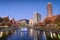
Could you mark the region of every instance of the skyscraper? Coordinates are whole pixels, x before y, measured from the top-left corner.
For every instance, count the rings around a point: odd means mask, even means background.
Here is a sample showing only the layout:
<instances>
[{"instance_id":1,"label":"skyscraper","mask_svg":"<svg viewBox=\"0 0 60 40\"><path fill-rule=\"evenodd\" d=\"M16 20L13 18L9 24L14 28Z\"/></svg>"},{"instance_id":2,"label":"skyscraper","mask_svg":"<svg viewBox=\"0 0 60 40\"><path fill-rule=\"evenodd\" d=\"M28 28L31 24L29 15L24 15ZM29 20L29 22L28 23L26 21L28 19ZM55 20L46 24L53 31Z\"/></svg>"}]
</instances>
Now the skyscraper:
<instances>
[{"instance_id":1,"label":"skyscraper","mask_svg":"<svg viewBox=\"0 0 60 40\"><path fill-rule=\"evenodd\" d=\"M34 24L35 24L41 21L41 15L39 13L35 12L34 15L34 19L33 17Z\"/></svg>"},{"instance_id":2,"label":"skyscraper","mask_svg":"<svg viewBox=\"0 0 60 40\"><path fill-rule=\"evenodd\" d=\"M52 4L49 2L47 6L47 17L51 17L53 15L52 12Z\"/></svg>"}]
</instances>

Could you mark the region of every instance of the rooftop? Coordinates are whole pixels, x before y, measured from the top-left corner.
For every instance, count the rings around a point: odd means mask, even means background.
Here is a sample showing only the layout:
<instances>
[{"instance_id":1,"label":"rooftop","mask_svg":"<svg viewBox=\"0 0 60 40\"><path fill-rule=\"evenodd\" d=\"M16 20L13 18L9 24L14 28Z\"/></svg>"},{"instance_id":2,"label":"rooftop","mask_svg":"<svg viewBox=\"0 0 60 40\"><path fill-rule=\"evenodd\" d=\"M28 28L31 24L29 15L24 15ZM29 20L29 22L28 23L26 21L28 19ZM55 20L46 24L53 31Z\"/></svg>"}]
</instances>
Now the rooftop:
<instances>
[{"instance_id":1,"label":"rooftop","mask_svg":"<svg viewBox=\"0 0 60 40\"><path fill-rule=\"evenodd\" d=\"M51 4L51 2L48 2L48 4Z\"/></svg>"}]
</instances>

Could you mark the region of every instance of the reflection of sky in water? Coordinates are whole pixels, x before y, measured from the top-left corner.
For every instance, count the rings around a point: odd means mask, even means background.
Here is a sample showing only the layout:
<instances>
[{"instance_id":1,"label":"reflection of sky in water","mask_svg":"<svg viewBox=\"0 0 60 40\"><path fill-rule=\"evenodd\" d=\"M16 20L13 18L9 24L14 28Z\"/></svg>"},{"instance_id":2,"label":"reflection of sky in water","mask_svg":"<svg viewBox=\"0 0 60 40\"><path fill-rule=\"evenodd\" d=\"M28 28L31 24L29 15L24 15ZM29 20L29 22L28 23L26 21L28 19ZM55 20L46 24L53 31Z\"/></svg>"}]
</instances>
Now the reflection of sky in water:
<instances>
[{"instance_id":1,"label":"reflection of sky in water","mask_svg":"<svg viewBox=\"0 0 60 40\"><path fill-rule=\"evenodd\" d=\"M47 40L46 37L45 32L43 32L42 36L42 40Z\"/></svg>"},{"instance_id":2,"label":"reflection of sky in water","mask_svg":"<svg viewBox=\"0 0 60 40\"><path fill-rule=\"evenodd\" d=\"M34 31L35 30L31 29L28 31L24 31L18 30L13 33L13 34L8 37L7 36L7 40L34 40ZM41 39L38 40L46 40L46 36L44 31L42 34L42 35ZM39 36L40 32L38 30L38 37L40 37L40 34ZM29 32L29 33L28 34L28 32Z\"/></svg>"},{"instance_id":3,"label":"reflection of sky in water","mask_svg":"<svg viewBox=\"0 0 60 40\"><path fill-rule=\"evenodd\" d=\"M45 31L38 31L40 30L37 31L33 29L32 29L25 31L17 30L12 32L12 34L7 37L7 40L32 40L36 39L41 40L47 40L46 36ZM56 37L58 36L59 40L60 38L60 34L56 35L55 33L50 32L50 37L53 37L51 36ZM0 36L1 36L3 32L0 32ZM36 35L37 34L39 35ZM52 34L53 34L53 35L52 36Z\"/></svg>"},{"instance_id":4,"label":"reflection of sky in water","mask_svg":"<svg viewBox=\"0 0 60 40\"><path fill-rule=\"evenodd\" d=\"M28 35L27 31L19 32L21 31L15 31L14 34L8 37L7 40L33 40L33 38Z\"/></svg>"},{"instance_id":5,"label":"reflection of sky in water","mask_svg":"<svg viewBox=\"0 0 60 40\"><path fill-rule=\"evenodd\" d=\"M26 33L28 32L21 32L20 35L22 37L28 34Z\"/></svg>"}]
</instances>

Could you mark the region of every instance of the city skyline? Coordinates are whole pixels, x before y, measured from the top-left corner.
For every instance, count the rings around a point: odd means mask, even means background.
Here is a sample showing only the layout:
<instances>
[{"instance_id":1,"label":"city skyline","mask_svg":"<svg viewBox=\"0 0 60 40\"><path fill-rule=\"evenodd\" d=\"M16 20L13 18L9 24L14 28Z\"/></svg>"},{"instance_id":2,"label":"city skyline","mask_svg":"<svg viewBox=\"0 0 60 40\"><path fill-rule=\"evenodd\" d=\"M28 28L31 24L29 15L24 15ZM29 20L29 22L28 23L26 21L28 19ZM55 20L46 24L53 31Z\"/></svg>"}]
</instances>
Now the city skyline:
<instances>
[{"instance_id":1,"label":"city skyline","mask_svg":"<svg viewBox=\"0 0 60 40\"><path fill-rule=\"evenodd\" d=\"M3 2L4 1L0 2L0 15L1 17L8 16L11 18L15 18L16 20L23 19L28 19L33 18L34 11L35 12L39 12L37 13L41 14L43 20L46 15L47 17L47 6L48 2L51 2L52 6L53 15L56 15L60 13L60 8L59 3L60 1L58 0L57 1L55 0L56 1L50 0L45 0L47 1L42 0L38 1L40 0L33 1L35 0L31 1L19 1L15 2L17 1L11 2L8 1L7 3L7 1ZM56 2L56 3L55 4L55 2Z\"/></svg>"}]
</instances>

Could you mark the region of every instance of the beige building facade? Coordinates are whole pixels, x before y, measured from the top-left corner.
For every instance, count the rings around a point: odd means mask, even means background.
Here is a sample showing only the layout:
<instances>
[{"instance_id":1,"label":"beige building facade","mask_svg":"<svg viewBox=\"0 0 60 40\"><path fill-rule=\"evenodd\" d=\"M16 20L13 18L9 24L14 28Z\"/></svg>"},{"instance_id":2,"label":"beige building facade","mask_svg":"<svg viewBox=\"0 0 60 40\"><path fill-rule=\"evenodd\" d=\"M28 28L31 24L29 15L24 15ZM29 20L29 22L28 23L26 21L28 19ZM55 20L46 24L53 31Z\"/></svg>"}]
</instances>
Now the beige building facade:
<instances>
[{"instance_id":1,"label":"beige building facade","mask_svg":"<svg viewBox=\"0 0 60 40\"><path fill-rule=\"evenodd\" d=\"M33 18L29 19L29 25L32 26L33 24Z\"/></svg>"},{"instance_id":2,"label":"beige building facade","mask_svg":"<svg viewBox=\"0 0 60 40\"><path fill-rule=\"evenodd\" d=\"M41 21L41 15L39 13L35 12L34 14L33 21L34 25L35 24Z\"/></svg>"}]
</instances>

